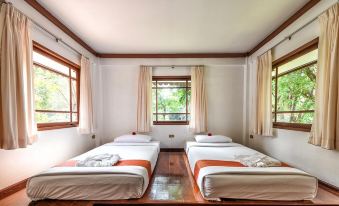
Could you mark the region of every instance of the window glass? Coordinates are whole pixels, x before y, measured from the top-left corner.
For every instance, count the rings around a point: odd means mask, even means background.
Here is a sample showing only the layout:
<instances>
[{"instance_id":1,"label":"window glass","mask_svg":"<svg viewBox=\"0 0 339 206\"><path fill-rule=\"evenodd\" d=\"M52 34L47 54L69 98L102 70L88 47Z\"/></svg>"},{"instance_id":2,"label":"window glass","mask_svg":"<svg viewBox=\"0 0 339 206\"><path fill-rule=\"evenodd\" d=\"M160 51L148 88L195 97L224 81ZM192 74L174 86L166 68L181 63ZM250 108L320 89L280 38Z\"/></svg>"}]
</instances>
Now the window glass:
<instances>
[{"instance_id":1,"label":"window glass","mask_svg":"<svg viewBox=\"0 0 339 206\"><path fill-rule=\"evenodd\" d=\"M315 88L316 82L317 60L318 50L316 49L290 61L278 67L275 67L272 72L272 101L273 121L286 123L311 124L313 120L315 101ZM278 74L276 77L276 69ZM276 107L277 111L274 111Z\"/></svg>"},{"instance_id":2,"label":"window glass","mask_svg":"<svg viewBox=\"0 0 339 206\"><path fill-rule=\"evenodd\" d=\"M66 77L54 72L44 69L40 66L34 65L34 80L35 102L35 108L39 110L50 110L65 111L69 111L70 92L69 87L69 78Z\"/></svg>"},{"instance_id":3,"label":"window glass","mask_svg":"<svg viewBox=\"0 0 339 206\"><path fill-rule=\"evenodd\" d=\"M175 77L168 77L168 79L163 78L159 79L153 78L152 104L153 114L153 120L155 124L160 123L164 124L167 122L178 122L187 123L189 119L190 95L190 77L185 78Z\"/></svg>"},{"instance_id":4,"label":"window glass","mask_svg":"<svg viewBox=\"0 0 339 206\"><path fill-rule=\"evenodd\" d=\"M41 123L55 123L66 122L70 122L70 114L68 113L62 113L44 112L36 112L36 121L38 124Z\"/></svg>"},{"instance_id":5,"label":"window glass","mask_svg":"<svg viewBox=\"0 0 339 206\"><path fill-rule=\"evenodd\" d=\"M58 129L68 125L73 125L78 122L78 87L79 89L78 80L78 70L74 69L71 65L67 66L56 61L47 54L42 54L39 50L39 52L33 51L34 85L35 107L36 111L35 118L39 128L52 128L57 125Z\"/></svg>"},{"instance_id":6,"label":"window glass","mask_svg":"<svg viewBox=\"0 0 339 206\"><path fill-rule=\"evenodd\" d=\"M278 67L278 75L285 73L293 69L301 66L314 61L317 61L318 55L318 49L314 50L293 60L289 61L289 62Z\"/></svg>"},{"instance_id":7,"label":"window glass","mask_svg":"<svg viewBox=\"0 0 339 206\"><path fill-rule=\"evenodd\" d=\"M72 88L71 92L72 100L72 111L75 112L77 111L77 93L78 95L77 88L77 81L73 79L71 81L72 85L71 90Z\"/></svg>"},{"instance_id":8,"label":"window glass","mask_svg":"<svg viewBox=\"0 0 339 206\"><path fill-rule=\"evenodd\" d=\"M69 74L69 67L66 66L57 62L52 59L45 56L37 52L34 52L33 57L33 62L36 62L34 63L39 64L47 66L49 68L66 75L68 76Z\"/></svg>"}]
</instances>

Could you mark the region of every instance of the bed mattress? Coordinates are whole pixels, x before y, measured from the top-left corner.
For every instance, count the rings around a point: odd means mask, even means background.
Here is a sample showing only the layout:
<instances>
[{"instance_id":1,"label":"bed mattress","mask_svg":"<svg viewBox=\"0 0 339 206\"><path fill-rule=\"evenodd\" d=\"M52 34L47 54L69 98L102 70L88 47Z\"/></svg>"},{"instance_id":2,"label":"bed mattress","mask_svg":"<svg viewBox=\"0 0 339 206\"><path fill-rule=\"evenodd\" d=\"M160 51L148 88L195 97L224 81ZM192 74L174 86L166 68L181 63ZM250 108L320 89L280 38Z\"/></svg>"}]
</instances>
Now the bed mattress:
<instances>
[{"instance_id":1,"label":"bed mattress","mask_svg":"<svg viewBox=\"0 0 339 206\"><path fill-rule=\"evenodd\" d=\"M160 146L159 142L153 141L149 143L108 143L69 160L70 161L77 161L82 160L91 155L107 153L112 154L119 154L122 161L140 160L145 161L150 163L150 169L140 166L135 165L104 167L80 167L58 166L49 169L37 175L30 178L27 183L27 195L33 200L49 199L72 200L112 200L123 199L140 198L146 190L150 180L149 170L153 172L160 150Z\"/></svg>"},{"instance_id":2,"label":"bed mattress","mask_svg":"<svg viewBox=\"0 0 339 206\"><path fill-rule=\"evenodd\" d=\"M186 151L192 173L196 175L196 181L203 197L208 200L219 200L222 198L243 199L262 200L284 200L288 201L303 200L308 200L312 199L316 196L317 188L317 179L314 177L298 169L290 167L237 167L215 166L207 166L200 169L197 176L195 167L198 160L237 161L235 155L251 155L259 152L239 144L235 143L205 143L187 142Z\"/></svg>"}]
</instances>

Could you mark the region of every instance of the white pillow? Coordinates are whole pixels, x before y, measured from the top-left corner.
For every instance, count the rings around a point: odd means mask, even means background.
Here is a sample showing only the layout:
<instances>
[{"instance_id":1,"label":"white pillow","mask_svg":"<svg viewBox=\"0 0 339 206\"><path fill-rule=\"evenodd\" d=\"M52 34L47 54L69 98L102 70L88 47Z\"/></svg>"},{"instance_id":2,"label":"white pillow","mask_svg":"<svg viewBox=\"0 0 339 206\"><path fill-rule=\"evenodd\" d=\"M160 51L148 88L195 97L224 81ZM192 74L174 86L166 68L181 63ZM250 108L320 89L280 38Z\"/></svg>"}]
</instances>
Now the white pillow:
<instances>
[{"instance_id":1,"label":"white pillow","mask_svg":"<svg viewBox=\"0 0 339 206\"><path fill-rule=\"evenodd\" d=\"M122 142L129 143L141 143L150 142L152 138L150 136L146 135L137 134L135 135L123 135L118 137L114 139L114 142L119 142L124 143Z\"/></svg>"},{"instance_id":2,"label":"white pillow","mask_svg":"<svg viewBox=\"0 0 339 206\"><path fill-rule=\"evenodd\" d=\"M221 135L214 135L210 136L206 135L196 135L195 138L196 142L201 143L228 143L232 142L232 139L229 137L228 137Z\"/></svg>"}]
</instances>

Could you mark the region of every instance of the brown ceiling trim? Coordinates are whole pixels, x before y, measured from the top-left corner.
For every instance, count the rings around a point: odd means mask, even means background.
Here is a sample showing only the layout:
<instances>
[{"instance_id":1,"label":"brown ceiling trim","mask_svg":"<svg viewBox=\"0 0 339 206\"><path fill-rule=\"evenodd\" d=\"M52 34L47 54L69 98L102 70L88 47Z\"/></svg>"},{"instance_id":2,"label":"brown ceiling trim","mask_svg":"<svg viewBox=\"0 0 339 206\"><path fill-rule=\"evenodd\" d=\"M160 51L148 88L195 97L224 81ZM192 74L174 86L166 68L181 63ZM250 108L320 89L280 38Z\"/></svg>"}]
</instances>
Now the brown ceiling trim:
<instances>
[{"instance_id":1,"label":"brown ceiling trim","mask_svg":"<svg viewBox=\"0 0 339 206\"><path fill-rule=\"evenodd\" d=\"M46 9L40 4L35 0L25 0L26 4L27 3L35 9L42 15L52 22L52 23L64 32L74 40L85 48L94 55L96 56L97 54L95 50L93 49L87 44L79 37L54 16Z\"/></svg>"},{"instance_id":2,"label":"brown ceiling trim","mask_svg":"<svg viewBox=\"0 0 339 206\"><path fill-rule=\"evenodd\" d=\"M248 53L192 53L172 54L124 54L102 53L98 53L97 56L101 58L233 58L246 57Z\"/></svg>"},{"instance_id":3,"label":"brown ceiling trim","mask_svg":"<svg viewBox=\"0 0 339 206\"><path fill-rule=\"evenodd\" d=\"M270 34L263 40L251 50L247 53L250 55L251 55L275 37L281 32L295 21L309 10L318 3L321 1L319 0L310 0L300 9L289 18L275 30Z\"/></svg>"},{"instance_id":4,"label":"brown ceiling trim","mask_svg":"<svg viewBox=\"0 0 339 206\"><path fill-rule=\"evenodd\" d=\"M103 53L98 53L87 44L84 41L68 28L59 20L40 4L35 0L25 0L28 4L38 11L38 12L49 20L55 25L77 42L89 51L94 55L100 58L232 58L245 57L251 55L265 44L271 40L287 27L295 21L320 1L321 0L312 0L308 1L305 5L294 14L275 30L256 46L252 50L247 53L194 53L172 54L125 54Z\"/></svg>"}]
</instances>

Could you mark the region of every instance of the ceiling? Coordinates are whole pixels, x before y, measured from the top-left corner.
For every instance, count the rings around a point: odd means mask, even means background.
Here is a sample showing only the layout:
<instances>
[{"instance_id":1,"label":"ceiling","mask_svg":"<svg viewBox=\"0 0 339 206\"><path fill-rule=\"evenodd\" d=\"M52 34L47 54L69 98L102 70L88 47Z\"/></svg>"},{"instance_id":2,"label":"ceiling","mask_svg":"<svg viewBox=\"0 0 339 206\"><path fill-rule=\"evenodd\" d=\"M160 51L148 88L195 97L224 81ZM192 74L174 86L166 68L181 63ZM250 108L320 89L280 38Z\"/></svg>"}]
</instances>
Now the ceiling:
<instances>
[{"instance_id":1,"label":"ceiling","mask_svg":"<svg viewBox=\"0 0 339 206\"><path fill-rule=\"evenodd\" d=\"M240 53L249 51L304 5L309 1L307 0L182 0L63 0L38 0L38 2L83 40L98 53L217 53Z\"/></svg>"}]
</instances>

